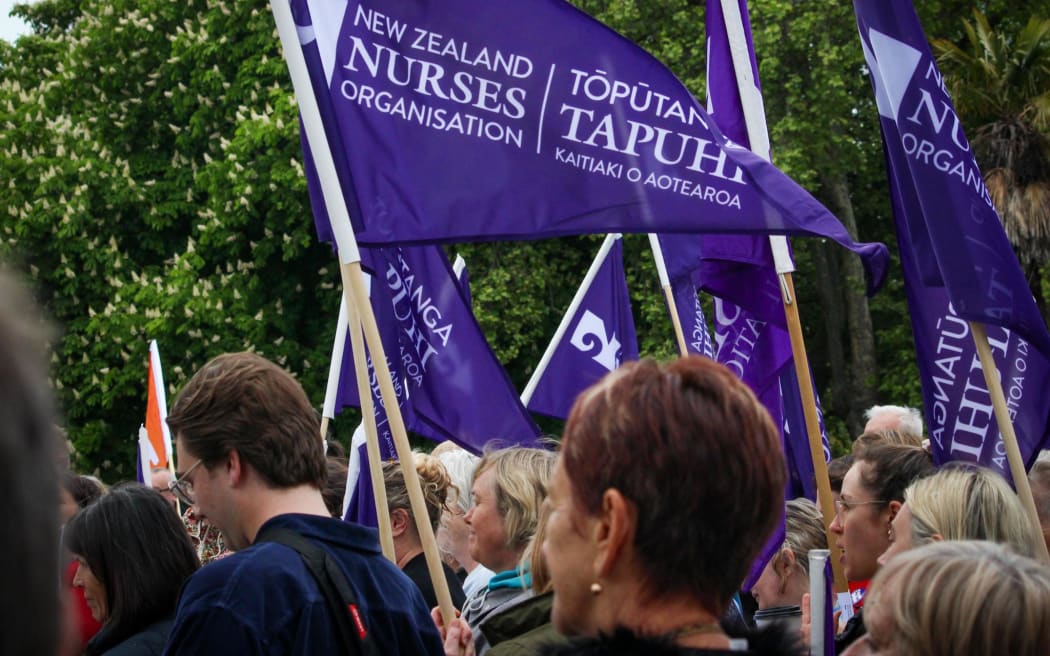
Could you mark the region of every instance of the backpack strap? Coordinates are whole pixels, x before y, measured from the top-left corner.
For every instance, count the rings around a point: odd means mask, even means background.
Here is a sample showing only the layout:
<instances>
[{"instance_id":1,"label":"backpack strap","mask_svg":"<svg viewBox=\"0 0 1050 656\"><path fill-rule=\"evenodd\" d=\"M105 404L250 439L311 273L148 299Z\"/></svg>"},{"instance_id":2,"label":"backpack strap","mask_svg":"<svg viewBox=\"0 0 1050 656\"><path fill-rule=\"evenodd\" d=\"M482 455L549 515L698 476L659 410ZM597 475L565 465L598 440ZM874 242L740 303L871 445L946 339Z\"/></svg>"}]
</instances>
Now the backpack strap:
<instances>
[{"instance_id":1,"label":"backpack strap","mask_svg":"<svg viewBox=\"0 0 1050 656\"><path fill-rule=\"evenodd\" d=\"M255 542L273 542L285 545L299 553L304 563L315 579L335 620L337 630L345 655L379 656L375 645L364 622L357 598L343 571L326 550L292 530L271 526L257 534Z\"/></svg>"}]
</instances>

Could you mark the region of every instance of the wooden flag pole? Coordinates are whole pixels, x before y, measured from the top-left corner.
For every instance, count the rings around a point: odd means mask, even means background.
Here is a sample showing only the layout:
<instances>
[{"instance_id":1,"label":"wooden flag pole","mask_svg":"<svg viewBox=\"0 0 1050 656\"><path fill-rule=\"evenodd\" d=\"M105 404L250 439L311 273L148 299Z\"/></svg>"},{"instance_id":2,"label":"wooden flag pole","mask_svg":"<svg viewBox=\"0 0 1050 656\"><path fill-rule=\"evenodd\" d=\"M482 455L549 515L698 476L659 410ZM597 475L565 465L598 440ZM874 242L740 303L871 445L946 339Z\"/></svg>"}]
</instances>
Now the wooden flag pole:
<instances>
[{"instance_id":1,"label":"wooden flag pole","mask_svg":"<svg viewBox=\"0 0 1050 656\"><path fill-rule=\"evenodd\" d=\"M362 337L362 321L354 305L348 305L348 325L350 333L356 379L366 439L366 449L373 495L375 502L380 542L383 553L390 561L396 563L382 461L379 450L378 431L372 391L368 381L367 358Z\"/></svg>"},{"instance_id":2,"label":"wooden flag pole","mask_svg":"<svg viewBox=\"0 0 1050 656\"><path fill-rule=\"evenodd\" d=\"M271 0L270 4L299 107L302 124L307 136L338 253L344 293L348 306L356 308L363 323L366 344L373 358L384 406L387 412L410 500L412 511L420 537L444 626L449 626L456 617L450 594L415 468L404 422L398 404L385 354L369 299L364 287L359 253L345 197L342 190L300 42L300 31L305 39L312 38L313 26L296 26L290 4L283 0Z\"/></svg>"},{"instance_id":3,"label":"wooden flag pole","mask_svg":"<svg viewBox=\"0 0 1050 656\"><path fill-rule=\"evenodd\" d=\"M366 439L366 449L370 471L370 482L376 507L377 525L383 554L392 562L396 561L386 495L385 484L381 470L382 464L378 449L378 434L371 392L367 380L367 365L363 358L358 360L359 354L365 352L361 343L361 325L356 313L349 312L346 297L342 293L322 411L321 435L323 440L327 432L327 422L334 417L347 336L350 331L353 356L359 396L362 400L362 425Z\"/></svg>"},{"instance_id":4,"label":"wooden flag pole","mask_svg":"<svg viewBox=\"0 0 1050 656\"><path fill-rule=\"evenodd\" d=\"M835 591L839 593L848 592L848 586L838 554L837 539L830 527L835 516L835 512L827 467L820 432L812 381L793 284L792 275L791 272L780 274L782 295L793 354L793 359L801 396L811 455L817 487L817 501L823 517L828 545L832 555L831 560Z\"/></svg>"},{"instance_id":5,"label":"wooden flag pole","mask_svg":"<svg viewBox=\"0 0 1050 656\"><path fill-rule=\"evenodd\" d=\"M680 355L685 356L688 352L684 334L673 293L669 280L663 255L658 236L652 233L648 235L661 287L664 293L670 314Z\"/></svg>"},{"instance_id":6,"label":"wooden flag pole","mask_svg":"<svg viewBox=\"0 0 1050 656\"><path fill-rule=\"evenodd\" d=\"M837 541L830 528L835 515L829 480L820 432L810 369L806 353L792 276L794 266L788 251L786 237L770 236L776 270L779 277L785 313L804 413L811 456L818 492L817 501L823 516L828 546L832 555L831 560L835 591L840 594L848 592L848 587L838 554ZM743 29L742 18L737 0L721 0L737 86L745 119L751 151L770 162L770 148L762 97L754 79L749 49Z\"/></svg>"},{"instance_id":7,"label":"wooden flag pole","mask_svg":"<svg viewBox=\"0 0 1050 656\"><path fill-rule=\"evenodd\" d=\"M389 367L378 330L377 324L364 286L360 261L341 264L340 268L345 294L349 295L347 308L356 308L361 321L367 347L372 355L372 360L380 388L381 396L387 415L405 482L415 523L421 542L430 577L433 585L444 626L450 626L456 615L433 529L430 522L403 418L401 414ZM370 394L362 394L363 399Z\"/></svg>"},{"instance_id":8,"label":"wooden flag pole","mask_svg":"<svg viewBox=\"0 0 1050 656\"><path fill-rule=\"evenodd\" d=\"M1000 377L987 336L986 328L981 322L970 321L969 323L981 364L985 381L989 391L999 431L1003 441L1015 489L1025 510L1036 529L1036 533L1041 535L1042 531L1023 460L1018 445L1015 431L1008 411ZM1039 553L1045 563L1050 563L1050 555L1044 540L1036 540L1039 544Z\"/></svg>"}]
</instances>

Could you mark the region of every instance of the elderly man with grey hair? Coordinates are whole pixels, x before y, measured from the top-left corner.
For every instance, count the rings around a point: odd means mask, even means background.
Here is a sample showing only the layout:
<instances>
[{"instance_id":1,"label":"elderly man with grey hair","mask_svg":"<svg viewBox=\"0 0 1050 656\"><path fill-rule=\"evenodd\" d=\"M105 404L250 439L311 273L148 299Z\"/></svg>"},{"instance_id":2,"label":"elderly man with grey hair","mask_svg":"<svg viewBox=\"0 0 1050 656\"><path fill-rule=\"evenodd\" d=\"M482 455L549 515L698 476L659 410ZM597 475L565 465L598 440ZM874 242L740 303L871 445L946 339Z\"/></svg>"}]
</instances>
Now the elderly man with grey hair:
<instances>
[{"instance_id":1,"label":"elderly man with grey hair","mask_svg":"<svg viewBox=\"0 0 1050 656\"><path fill-rule=\"evenodd\" d=\"M893 405L877 405L866 410L864 414L867 421L863 432L878 432L886 430L895 430L899 432L911 434L921 437L923 433L923 422L921 413L918 409Z\"/></svg>"}]
</instances>

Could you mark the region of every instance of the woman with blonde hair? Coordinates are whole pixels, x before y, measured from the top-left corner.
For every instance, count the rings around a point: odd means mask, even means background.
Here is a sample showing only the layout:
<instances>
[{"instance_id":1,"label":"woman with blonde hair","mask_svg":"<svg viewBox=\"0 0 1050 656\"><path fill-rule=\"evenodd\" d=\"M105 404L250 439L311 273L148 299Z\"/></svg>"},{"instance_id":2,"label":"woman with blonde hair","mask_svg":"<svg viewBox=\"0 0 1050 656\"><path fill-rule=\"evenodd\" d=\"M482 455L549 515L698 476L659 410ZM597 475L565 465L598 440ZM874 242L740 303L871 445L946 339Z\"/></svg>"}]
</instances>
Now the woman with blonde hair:
<instances>
[{"instance_id":1,"label":"woman with blonde hair","mask_svg":"<svg viewBox=\"0 0 1050 656\"><path fill-rule=\"evenodd\" d=\"M905 491L903 504L891 523L889 534L890 544L878 561L883 565L901 552L936 541L967 540L985 540L1008 545L1021 555L1036 558L1041 537L1027 516L1016 494L999 474L989 469L972 465L949 465L930 476L912 483Z\"/></svg>"},{"instance_id":2,"label":"woman with blonde hair","mask_svg":"<svg viewBox=\"0 0 1050 656\"><path fill-rule=\"evenodd\" d=\"M399 462L394 461L383 462L383 472L395 554L395 563L419 587L428 608L434 608L438 604L413 514L406 484ZM428 519L432 529L436 529L442 513L446 508L450 495L451 481L444 467L438 459L426 454L413 451L413 458L427 509ZM441 564L454 606L458 609L462 608L465 598L459 579L446 563Z\"/></svg>"},{"instance_id":3,"label":"woman with blonde hair","mask_svg":"<svg viewBox=\"0 0 1050 656\"><path fill-rule=\"evenodd\" d=\"M474 640L478 655L486 653L489 647L485 634L478 629L490 618L532 597L532 572L522 564L525 551L537 529L541 505L546 497L556 457L554 453L541 449L514 447L485 453L475 470L472 483L473 505L464 518L471 531L470 556L495 573L486 586L480 588L465 602L463 618L475 633Z\"/></svg>"},{"instance_id":4,"label":"woman with blonde hair","mask_svg":"<svg viewBox=\"0 0 1050 656\"><path fill-rule=\"evenodd\" d=\"M897 555L880 570L869 591L866 612L868 634L852 645L846 656L882 653L903 656L996 656L1007 654L1014 656L1045 655L1050 639L1050 568L1029 558L1017 554L1004 545L983 541L954 541L934 543Z\"/></svg>"},{"instance_id":5,"label":"woman with blonde hair","mask_svg":"<svg viewBox=\"0 0 1050 656\"><path fill-rule=\"evenodd\" d=\"M797 632L801 618L802 597L809 591L809 569L808 552L815 549L826 549L827 542L821 513L813 502L805 498L787 501L785 516L785 538L780 550L770 559L751 591L759 608L753 619L760 628L770 621L791 624L790 631Z\"/></svg>"}]
</instances>

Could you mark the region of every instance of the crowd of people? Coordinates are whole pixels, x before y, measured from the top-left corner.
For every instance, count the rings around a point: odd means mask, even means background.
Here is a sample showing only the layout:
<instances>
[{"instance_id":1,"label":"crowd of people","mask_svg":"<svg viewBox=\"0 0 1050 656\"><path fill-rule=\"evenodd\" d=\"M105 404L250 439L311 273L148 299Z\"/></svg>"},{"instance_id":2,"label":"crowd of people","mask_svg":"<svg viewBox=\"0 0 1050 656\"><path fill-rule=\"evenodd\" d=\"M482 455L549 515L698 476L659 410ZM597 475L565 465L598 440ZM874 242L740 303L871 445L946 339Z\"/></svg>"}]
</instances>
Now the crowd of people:
<instances>
[{"instance_id":1,"label":"crowd of people","mask_svg":"<svg viewBox=\"0 0 1050 656\"><path fill-rule=\"evenodd\" d=\"M557 447L493 449L476 457L451 444L413 456L427 518L418 524L399 463L384 463L382 471L393 543L392 559L383 556L375 530L342 519L346 455L328 457L315 411L292 375L256 353L224 354L203 365L180 391L167 418L175 441L177 473L154 469L145 483L105 484L70 471L47 388L40 325L20 289L0 279L0 399L10 420L0 427L0 481L16 531L6 531L0 554L14 566L0 608L11 629L0 633L1 654L382 654L425 655L804 654L813 634L808 552L828 547L825 521L812 499L785 499L786 474L778 429L750 389L723 366L693 355L662 364L649 360L626 363L577 397ZM1009 484L993 471L959 463L937 467L923 443L921 415L910 408L876 407L850 455L829 463L835 514L829 527L854 600L836 632L834 651L849 654L1043 654L1050 640L1050 566L1039 559L1050 536L1050 461L1038 461L1030 474L1043 528L1035 528ZM456 617L443 619L424 555L423 527L436 533ZM781 520L785 536L749 591L740 589Z\"/></svg>"}]
</instances>

